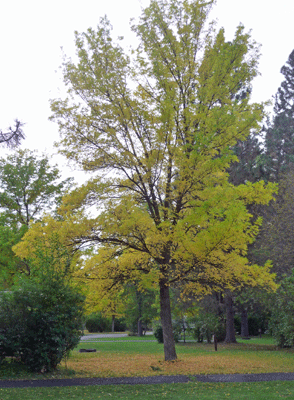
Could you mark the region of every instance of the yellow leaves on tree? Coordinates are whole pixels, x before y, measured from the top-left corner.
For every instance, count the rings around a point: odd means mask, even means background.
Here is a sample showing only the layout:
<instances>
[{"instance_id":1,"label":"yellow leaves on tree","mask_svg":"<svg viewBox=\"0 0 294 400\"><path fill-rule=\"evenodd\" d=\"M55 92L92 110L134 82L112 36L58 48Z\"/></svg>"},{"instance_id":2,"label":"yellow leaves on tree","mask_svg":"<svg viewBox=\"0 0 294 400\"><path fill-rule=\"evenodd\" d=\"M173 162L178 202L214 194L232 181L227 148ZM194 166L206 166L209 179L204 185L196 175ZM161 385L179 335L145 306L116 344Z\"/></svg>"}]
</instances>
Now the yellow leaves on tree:
<instances>
[{"instance_id":1,"label":"yellow leaves on tree","mask_svg":"<svg viewBox=\"0 0 294 400\"><path fill-rule=\"evenodd\" d=\"M175 282L185 292L203 292L222 287L233 289L238 285L247 284L273 287L268 264L262 267L250 266L246 258L247 245L254 240L260 221L254 221L245 206L254 203L267 204L276 188L262 183L234 186L228 183L227 169L236 158L231 150L238 140L245 139L251 129L257 129L263 113L263 105L250 103L251 83L257 73L258 47L241 25L237 28L234 40L225 41L224 30L215 33L213 25L207 25L208 13L214 1L192 0L157 0L144 10L138 23L133 29L141 43L130 58L118 43L114 43L111 37L111 26L107 18L101 20L97 30L90 29L85 33L75 35L78 57L77 65L70 61L64 63L64 75L68 90L68 99L52 101L53 119L58 122L61 136L60 148L62 153L95 175L89 182L69 194L62 205L64 226L59 233L71 238L69 242L73 247L92 245L98 254L84 267L103 281L103 275L110 276L111 284L127 278L141 281L150 275L159 292L164 341L165 360L174 360L176 356L172 328L169 289Z\"/></svg>"}]
</instances>

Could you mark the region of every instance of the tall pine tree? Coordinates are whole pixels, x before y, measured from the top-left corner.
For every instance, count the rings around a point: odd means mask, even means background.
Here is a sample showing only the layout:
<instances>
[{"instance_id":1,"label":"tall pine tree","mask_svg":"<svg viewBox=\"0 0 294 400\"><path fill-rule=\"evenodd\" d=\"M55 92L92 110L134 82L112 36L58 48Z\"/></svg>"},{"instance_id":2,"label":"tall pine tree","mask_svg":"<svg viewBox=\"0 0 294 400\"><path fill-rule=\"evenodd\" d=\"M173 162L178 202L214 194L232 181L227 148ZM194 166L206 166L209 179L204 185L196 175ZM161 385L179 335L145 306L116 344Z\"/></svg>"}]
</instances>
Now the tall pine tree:
<instances>
[{"instance_id":1,"label":"tall pine tree","mask_svg":"<svg viewBox=\"0 0 294 400\"><path fill-rule=\"evenodd\" d=\"M271 181L279 181L284 173L288 171L294 166L294 49L290 55L285 65L281 69L281 73L285 76L279 88L275 97L274 116L273 121L266 130L265 140L267 172Z\"/></svg>"}]
</instances>

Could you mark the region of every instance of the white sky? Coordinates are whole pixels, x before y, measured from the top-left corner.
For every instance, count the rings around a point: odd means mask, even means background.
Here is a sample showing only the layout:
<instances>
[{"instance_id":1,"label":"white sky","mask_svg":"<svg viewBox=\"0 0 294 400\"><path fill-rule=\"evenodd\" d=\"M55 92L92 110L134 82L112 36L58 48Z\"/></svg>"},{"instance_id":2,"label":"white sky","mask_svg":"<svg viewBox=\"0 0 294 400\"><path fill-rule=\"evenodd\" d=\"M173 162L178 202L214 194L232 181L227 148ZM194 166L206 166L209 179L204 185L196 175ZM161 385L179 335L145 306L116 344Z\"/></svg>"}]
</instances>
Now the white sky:
<instances>
[{"instance_id":1,"label":"white sky","mask_svg":"<svg viewBox=\"0 0 294 400\"><path fill-rule=\"evenodd\" d=\"M26 123L25 128L26 139L22 147L44 151L50 154L57 151L51 147L58 138L57 124L47 121L50 114L49 99L59 96L58 87L62 88L61 74L59 68L62 62L62 46L67 57L75 55L74 38L74 31L84 31L90 26L95 28L100 17L107 14L114 28L114 36L123 35L128 44L132 43L132 34L129 29L129 19L139 15L141 7L149 4L149 0L1 0L0 5L0 42L1 46L0 83L0 128L4 130L8 126L17 118ZM227 39L231 38L237 25L242 22L247 30L252 30L252 37L262 45L260 67L261 77L256 78L253 88L253 97L255 101L264 101L270 99L275 93L282 79L280 69L285 63L294 47L293 18L294 12L294 0L219 0L210 16L219 21L218 26L225 28Z\"/></svg>"}]
</instances>

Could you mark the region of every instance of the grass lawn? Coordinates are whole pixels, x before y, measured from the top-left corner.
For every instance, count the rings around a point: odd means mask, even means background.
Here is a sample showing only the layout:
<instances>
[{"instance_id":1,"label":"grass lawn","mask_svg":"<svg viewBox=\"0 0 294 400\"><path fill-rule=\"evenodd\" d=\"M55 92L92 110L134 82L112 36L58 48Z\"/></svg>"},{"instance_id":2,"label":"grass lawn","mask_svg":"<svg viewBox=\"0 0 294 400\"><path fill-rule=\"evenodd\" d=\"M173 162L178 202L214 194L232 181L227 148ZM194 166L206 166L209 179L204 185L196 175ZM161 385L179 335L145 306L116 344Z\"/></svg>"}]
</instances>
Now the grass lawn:
<instances>
[{"instance_id":1,"label":"grass lawn","mask_svg":"<svg viewBox=\"0 0 294 400\"><path fill-rule=\"evenodd\" d=\"M44 375L40 374L30 374L16 363L8 360L0 367L0 379L34 379L76 377L118 377L168 375L175 375L182 374L186 375L230 373L294 372L294 353L292 349L286 349L278 350L274 344L271 338L264 337L247 340L238 340L238 344L229 345L219 344L216 352L212 344L186 343L177 343L178 360L174 362L163 362L163 345L156 342L147 342L141 341L133 342L127 338L123 338L119 343L114 339L109 341L99 340L90 343L84 342L79 344L77 348L72 352L68 360L62 363L56 372ZM98 351L94 353L79 353L79 348L94 348ZM152 339L152 336L148 336L148 340Z\"/></svg>"},{"instance_id":2,"label":"grass lawn","mask_svg":"<svg viewBox=\"0 0 294 400\"><path fill-rule=\"evenodd\" d=\"M272 400L284 398L294 399L294 382L231 383L195 383L191 382L186 384L150 385L130 385L108 386L88 386L59 388L13 389L0 389L0 400L46 400L50 399L63 400L117 399L124 400L140 399L149 400L157 399L180 400L216 400L230 399L238 400L242 399L251 400Z\"/></svg>"},{"instance_id":3,"label":"grass lawn","mask_svg":"<svg viewBox=\"0 0 294 400\"><path fill-rule=\"evenodd\" d=\"M80 377L84 376L95 377L134 376L169 375L185 374L186 375L232 373L294 372L294 363L293 350L277 350L271 338L240 340L238 344L230 345L219 344L217 353L213 345L193 343L178 343L177 348L178 360L174 362L163 362L163 345L153 342L133 342L126 340L119 342L106 342L98 340L94 343L82 343L72 353L67 362L67 369L75 372L75 376ZM78 348L95 348L97 353L79 353ZM61 368L65 373L65 363Z\"/></svg>"},{"instance_id":4,"label":"grass lawn","mask_svg":"<svg viewBox=\"0 0 294 400\"><path fill-rule=\"evenodd\" d=\"M67 361L62 363L58 370L51 374L30 374L15 362L7 360L0 367L0 379L40 379L74 377L106 377L139 376L172 375L183 374L187 375L229 373L294 372L294 352L290 349L277 350L271 338L266 337L247 340L238 339L238 344L230 345L219 344L217 353L212 344L184 343L177 343L178 360L174 362L163 362L163 345L156 342L132 341L137 338L122 338L118 343L116 338L108 341L96 339L94 343L82 342L71 354ZM57 388L13 389L0 389L0 400L15 399L81 399L105 399L109 398L132 399L140 398L149 399L159 398L176 399L265 399L294 398L294 382L229 383L213 384L191 382L187 384L96 386ZM97 348L97 353L79 353L79 348ZM152 340L153 336L147 336L146 340Z\"/></svg>"}]
</instances>

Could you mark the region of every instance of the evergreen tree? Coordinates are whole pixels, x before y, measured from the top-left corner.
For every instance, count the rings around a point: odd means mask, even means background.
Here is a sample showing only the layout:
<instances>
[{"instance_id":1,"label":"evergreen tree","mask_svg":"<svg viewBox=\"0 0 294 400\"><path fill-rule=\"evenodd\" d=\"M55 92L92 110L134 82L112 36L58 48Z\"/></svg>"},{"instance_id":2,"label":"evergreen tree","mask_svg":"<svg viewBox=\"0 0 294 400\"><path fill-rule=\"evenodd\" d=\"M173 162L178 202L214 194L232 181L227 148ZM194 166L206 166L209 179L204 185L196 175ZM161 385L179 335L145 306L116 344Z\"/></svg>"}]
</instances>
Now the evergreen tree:
<instances>
[{"instance_id":1,"label":"evergreen tree","mask_svg":"<svg viewBox=\"0 0 294 400\"><path fill-rule=\"evenodd\" d=\"M287 172L291 168L293 168L294 160L294 49L290 55L285 65L281 68L281 72L284 76L284 79L279 88L275 96L274 117L272 123L266 128L265 143L265 151L267 170L270 180L275 181L279 181L283 173Z\"/></svg>"},{"instance_id":2,"label":"evergreen tree","mask_svg":"<svg viewBox=\"0 0 294 400\"><path fill-rule=\"evenodd\" d=\"M251 132L247 139L243 141L239 140L234 147L234 154L238 157L238 161L234 162L230 167L229 172L230 177L229 181L235 185L245 184L247 182L251 182L253 183L265 178L264 177L265 173L264 167L263 152L262 148L261 143L258 136L255 132Z\"/></svg>"},{"instance_id":3,"label":"evergreen tree","mask_svg":"<svg viewBox=\"0 0 294 400\"><path fill-rule=\"evenodd\" d=\"M276 197L276 201L270 204L263 216L264 219L261 233L253 250L256 262L262 262L268 259L273 260L273 271L277 273L280 278L284 273L291 274L293 256L292 255L293 208L292 206L293 192L292 187L294 168L294 49L289 56L288 60L281 70L284 78L275 96L274 115L272 121L265 130L265 147L264 156L266 179L279 183L279 192Z\"/></svg>"}]
</instances>

